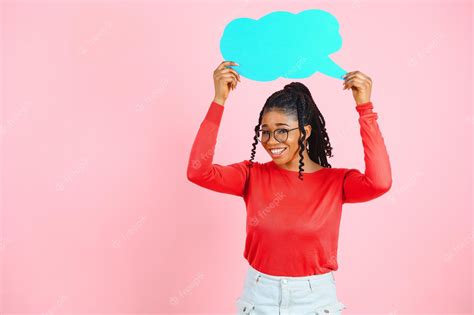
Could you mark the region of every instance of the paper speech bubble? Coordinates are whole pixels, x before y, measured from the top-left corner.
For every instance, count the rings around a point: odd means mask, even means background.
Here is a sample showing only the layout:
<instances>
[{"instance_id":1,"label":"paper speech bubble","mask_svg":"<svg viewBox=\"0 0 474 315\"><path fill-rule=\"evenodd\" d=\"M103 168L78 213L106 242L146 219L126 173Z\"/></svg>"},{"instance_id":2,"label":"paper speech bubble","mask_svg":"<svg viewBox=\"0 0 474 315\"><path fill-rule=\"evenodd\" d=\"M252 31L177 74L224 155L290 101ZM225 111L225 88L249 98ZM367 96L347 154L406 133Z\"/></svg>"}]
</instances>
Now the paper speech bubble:
<instances>
[{"instance_id":1,"label":"paper speech bubble","mask_svg":"<svg viewBox=\"0 0 474 315\"><path fill-rule=\"evenodd\" d=\"M225 28L220 41L220 49L224 60L230 60L236 62L240 66L230 66L242 76L257 81L271 81L280 77L294 79L307 78L319 71L328 76L343 80L342 76L347 72L334 62L329 56L339 50L342 45L342 39L339 33L339 23L333 15L323 10L309 9L296 14L290 12L280 11L271 12L257 20L249 18L240 18L232 20Z\"/></svg>"}]
</instances>

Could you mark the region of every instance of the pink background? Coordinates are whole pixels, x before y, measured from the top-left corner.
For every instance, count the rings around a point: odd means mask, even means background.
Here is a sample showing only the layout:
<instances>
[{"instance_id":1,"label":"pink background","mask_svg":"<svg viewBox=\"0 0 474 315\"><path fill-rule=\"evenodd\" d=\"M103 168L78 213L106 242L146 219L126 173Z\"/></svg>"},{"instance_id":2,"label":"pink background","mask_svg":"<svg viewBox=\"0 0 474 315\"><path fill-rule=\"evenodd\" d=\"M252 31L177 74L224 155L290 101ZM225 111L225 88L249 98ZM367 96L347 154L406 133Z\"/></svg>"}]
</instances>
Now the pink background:
<instances>
[{"instance_id":1,"label":"pink background","mask_svg":"<svg viewBox=\"0 0 474 315\"><path fill-rule=\"evenodd\" d=\"M344 205L341 226L337 278L339 299L348 306L344 314L395 314L472 313L472 124L472 4L468 1L316 1L286 2L248 0L219 2L51 1L3 1L2 18L1 206L1 313L87 313L232 314L248 266L243 257L245 234L245 205L240 198L207 190L186 181L187 160L194 137L214 95L212 72L220 64L219 40L226 23L237 17L258 18L274 10L297 12L313 7L329 11L340 20L343 48L331 57L348 71L359 70L373 78L372 100L392 163L393 185L388 193L371 202ZM352 92L342 90L342 81L318 74L304 80L325 118L335 157L329 160L333 167L354 167L364 170L363 152ZM243 80L227 100L213 163L228 164L250 158L253 128L266 97L293 80L279 80L267 83ZM255 160L266 163L270 158L259 146Z\"/></svg>"}]
</instances>

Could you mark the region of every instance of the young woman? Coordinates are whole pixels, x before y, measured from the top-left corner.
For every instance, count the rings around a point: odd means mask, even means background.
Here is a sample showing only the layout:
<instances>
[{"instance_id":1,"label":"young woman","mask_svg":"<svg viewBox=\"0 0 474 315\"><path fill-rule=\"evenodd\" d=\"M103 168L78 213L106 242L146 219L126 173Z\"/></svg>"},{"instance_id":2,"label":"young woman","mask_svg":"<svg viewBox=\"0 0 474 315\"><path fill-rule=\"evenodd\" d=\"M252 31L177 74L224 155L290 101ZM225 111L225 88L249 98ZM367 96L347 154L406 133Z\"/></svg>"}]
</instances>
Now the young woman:
<instances>
[{"instance_id":1,"label":"young woman","mask_svg":"<svg viewBox=\"0 0 474 315\"><path fill-rule=\"evenodd\" d=\"M190 153L187 176L190 181L205 188L242 197L247 207L245 258L249 263L242 293L236 300L237 314L293 314L297 315L314 314L339 314L347 306L337 299L334 271L338 270L337 257L339 226L343 204L368 201L378 197L388 191L392 185L391 168L387 151L377 121L378 115L374 111L370 98L372 82L368 76L358 71L349 72L344 76L343 89L351 89L356 103L355 108L359 115L360 132L364 149L365 173L353 168L332 168L326 157L331 157L331 147L324 120L309 91L302 83L292 82L270 96L261 110L255 130L251 159L228 165L212 164L218 131L227 97L240 81L240 75L228 66L237 64L225 60L214 71L215 96L198 131ZM253 161L258 141L272 158L269 162L261 163Z\"/></svg>"}]
</instances>

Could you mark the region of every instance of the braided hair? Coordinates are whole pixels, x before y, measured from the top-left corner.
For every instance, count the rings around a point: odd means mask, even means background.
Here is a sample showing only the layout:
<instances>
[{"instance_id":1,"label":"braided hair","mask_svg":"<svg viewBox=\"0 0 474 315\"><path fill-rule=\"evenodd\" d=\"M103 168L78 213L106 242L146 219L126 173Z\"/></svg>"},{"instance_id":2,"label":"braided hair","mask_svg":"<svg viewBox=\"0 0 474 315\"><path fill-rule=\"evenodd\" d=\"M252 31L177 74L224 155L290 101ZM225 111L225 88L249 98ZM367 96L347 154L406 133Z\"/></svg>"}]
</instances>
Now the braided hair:
<instances>
[{"instance_id":1,"label":"braided hair","mask_svg":"<svg viewBox=\"0 0 474 315\"><path fill-rule=\"evenodd\" d=\"M325 120L314 101L308 88L303 84L299 82L294 82L285 85L283 89L272 94L265 103L259 115L258 124L254 127L255 132L254 139L252 146L250 163L249 167L253 166L256 149L258 142L258 133L262 120L263 115L269 111L276 110L284 113L287 115L297 117L301 136L298 141L299 145L299 171L298 178L303 181L303 153L305 149L303 140L306 138L306 132L304 126L309 124L312 128L310 137L307 140L307 147L306 149L311 160L316 162L322 166L332 168L328 162L326 156L332 157L332 149L325 126Z\"/></svg>"}]
</instances>

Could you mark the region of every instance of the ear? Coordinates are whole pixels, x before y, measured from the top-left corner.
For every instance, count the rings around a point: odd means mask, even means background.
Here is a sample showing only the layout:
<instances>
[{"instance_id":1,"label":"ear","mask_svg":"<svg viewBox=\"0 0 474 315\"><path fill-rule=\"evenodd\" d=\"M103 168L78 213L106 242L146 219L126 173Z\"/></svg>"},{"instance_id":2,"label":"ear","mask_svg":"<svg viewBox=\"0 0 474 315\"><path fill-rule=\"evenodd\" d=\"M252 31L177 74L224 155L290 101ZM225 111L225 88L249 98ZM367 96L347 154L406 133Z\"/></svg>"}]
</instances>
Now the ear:
<instances>
[{"instance_id":1,"label":"ear","mask_svg":"<svg viewBox=\"0 0 474 315\"><path fill-rule=\"evenodd\" d=\"M312 128L311 125L306 125L304 128L306 133L306 137L305 140L307 140L311 135Z\"/></svg>"}]
</instances>

